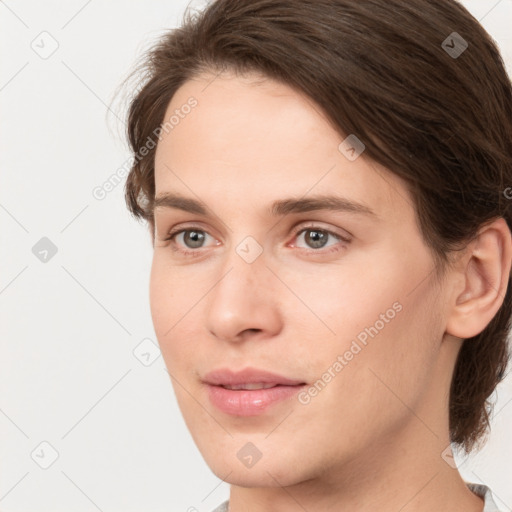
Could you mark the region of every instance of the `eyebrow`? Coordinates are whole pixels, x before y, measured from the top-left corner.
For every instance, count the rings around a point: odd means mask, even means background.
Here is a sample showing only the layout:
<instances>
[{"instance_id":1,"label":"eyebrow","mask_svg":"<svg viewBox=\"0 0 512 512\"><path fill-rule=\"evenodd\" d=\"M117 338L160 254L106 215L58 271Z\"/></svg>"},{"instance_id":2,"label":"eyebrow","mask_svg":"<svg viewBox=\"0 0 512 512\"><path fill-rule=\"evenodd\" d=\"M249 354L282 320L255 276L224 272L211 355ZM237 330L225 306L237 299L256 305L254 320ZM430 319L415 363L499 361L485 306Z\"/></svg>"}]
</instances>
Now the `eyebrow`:
<instances>
[{"instance_id":1,"label":"eyebrow","mask_svg":"<svg viewBox=\"0 0 512 512\"><path fill-rule=\"evenodd\" d=\"M362 214L378 219L378 215L368 206L339 196L331 195L317 195L306 198L290 198L274 201L271 205L269 211L272 216L282 216L294 213L301 213L322 210L346 212ZM155 198L152 204L153 210L167 208L178 209L187 212L207 216L208 214L208 208L203 202L174 193L164 193Z\"/></svg>"}]
</instances>

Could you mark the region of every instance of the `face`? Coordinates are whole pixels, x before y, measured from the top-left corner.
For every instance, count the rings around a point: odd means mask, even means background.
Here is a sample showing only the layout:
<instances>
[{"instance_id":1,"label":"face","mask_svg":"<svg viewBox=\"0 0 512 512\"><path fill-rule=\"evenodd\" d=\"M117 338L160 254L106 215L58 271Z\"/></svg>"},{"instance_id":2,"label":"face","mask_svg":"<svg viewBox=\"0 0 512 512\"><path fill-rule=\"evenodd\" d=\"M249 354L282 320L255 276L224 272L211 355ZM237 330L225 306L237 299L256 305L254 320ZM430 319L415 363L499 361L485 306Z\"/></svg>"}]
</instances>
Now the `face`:
<instances>
[{"instance_id":1,"label":"face","mask_svg":"<svg viewBox=\"0 0 512 512\"><path fill-rule=\"evenodd\" d=\"M248 78L203 76L182 85L169 104L165 120L180 110L179 121L158 143L155 161L156 194L154 255L150 283L150 298L153 323L182 414L194 440L214 474L232 483L247 486L289 485L345 468L355 461L374 456L376 451L416 428L410 408L433 420L447 391L433 376L447 374L441 354L443 331L443 290L434 278L432 255L422 238L416 222L411 199L399 178L367 158L364 151L358 156L309 99L286 86L269 80L255 84ZM243 382L282 383L268 390L229 390L205 381L226 385ZM242 372L238 382L214 371ZM184 108L193 96L197 104L193 109ZM259 370L278 375L264 379Z\"/></svg>"}]
</instances>

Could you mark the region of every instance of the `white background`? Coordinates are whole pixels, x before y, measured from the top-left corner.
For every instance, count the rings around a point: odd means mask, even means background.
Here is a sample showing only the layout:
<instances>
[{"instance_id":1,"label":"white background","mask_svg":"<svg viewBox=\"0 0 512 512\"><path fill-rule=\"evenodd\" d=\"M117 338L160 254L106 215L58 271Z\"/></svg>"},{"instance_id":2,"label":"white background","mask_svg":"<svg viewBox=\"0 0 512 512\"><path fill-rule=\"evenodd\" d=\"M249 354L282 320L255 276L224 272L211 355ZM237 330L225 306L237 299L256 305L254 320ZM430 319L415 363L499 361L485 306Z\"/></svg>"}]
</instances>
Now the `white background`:
<instances>
[{"instance_id":1,"label":"white background","mask_svg":"<svg viewBox=\"0 0 512 512\"><path fill-rule=\"evenodd\" d=\"M7 0L0 3L1 68L0 73L1 130L0 163L3 178L0 193L1 272L0 277L0 508L3 512L186 511L208 511L228 497L229 487L209 471L183 423L162 358L145 367L132 353L143 339L155 340L149 309L148 284L152 252L147 228L130 217L123 198L124 179L103 201L93 198L92 190L106 181L130 155L123 137L122 110L107 111L114 93L139 56L162 32L177 25L188 2L181 0L134 2L86 0L36 2ZM490 485L501 510L512 510L512 377L499 387L491 436L484 450L462 463L461 472L465 480ZM508 68L512 73L512 0L476 0L463 2L499 43ZM44 264L31 251L42 237L48 237L58 249L56 255ZM58 43L56 52L45 60L30 47L40 43L38 37L46 37L45 48ZM48 442L60 456L47 470L38 465L51 462L51 449L40 442ZM39 36L45 30L52 36Z\"/></svg>"}]
</instances>

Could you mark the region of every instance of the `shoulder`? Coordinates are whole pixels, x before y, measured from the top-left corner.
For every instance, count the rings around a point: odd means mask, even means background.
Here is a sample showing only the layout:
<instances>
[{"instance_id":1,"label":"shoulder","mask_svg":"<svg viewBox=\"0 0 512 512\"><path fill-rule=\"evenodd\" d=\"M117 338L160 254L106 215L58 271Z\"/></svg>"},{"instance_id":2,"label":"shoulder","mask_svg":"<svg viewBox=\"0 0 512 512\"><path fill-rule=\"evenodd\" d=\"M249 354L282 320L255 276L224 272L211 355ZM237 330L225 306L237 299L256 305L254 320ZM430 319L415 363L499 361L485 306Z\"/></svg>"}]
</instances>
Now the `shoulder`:
<instances>
[{"instance_id":1,"label":"shoulder","mask_svg":"<svg viewBox=\"0 0 512 512\"><path fill-rule=\"evenodd\" d=\"M484 508L482 512L501 512L497 507L493 499L491 489L487 486L482 484L470 483L465 482L470 490L479 496L484 500ZM228 512L229 508L229 500L226 500L211 512Z\"/></svg>"},{"instance_id":2,"label":"shoulder","mask_svg":"<svg viewBox=\"0 0 512 512\"><path fill-rule=\"evenodd\" d=\"M491 489L487 486L482 484L470 483L466 482L467 487L473 492L479 496L484 500L484 508L482 512L501 512L497 507L493 499Z\"/></svg>"},{"instance_id":3,"label":"shoulder","mask_svg":"<svg viewBox=\"0 0 512 512\"><path fill-rule=\"evenodd\" d=\"M229 500L227 500L225 501L212 511L213 512L228 512L229 508ZM485 512L487 512L486 510Z\"/></svg>"}]
</instances>

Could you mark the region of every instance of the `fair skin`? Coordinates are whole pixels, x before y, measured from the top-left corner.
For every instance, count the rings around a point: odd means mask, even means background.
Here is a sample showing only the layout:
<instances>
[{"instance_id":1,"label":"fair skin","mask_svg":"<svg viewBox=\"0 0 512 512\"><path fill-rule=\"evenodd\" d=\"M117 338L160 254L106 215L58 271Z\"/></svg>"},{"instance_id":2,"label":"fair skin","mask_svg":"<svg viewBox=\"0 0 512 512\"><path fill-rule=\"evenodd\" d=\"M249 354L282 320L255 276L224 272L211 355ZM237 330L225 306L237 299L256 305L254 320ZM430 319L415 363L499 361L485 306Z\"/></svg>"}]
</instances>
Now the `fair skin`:
<instances>
[{"instance_id":1,"label":"fair skin","mask_svg":"<svg viewBox=\"0 0 512 512\"><path fill-rule=\"evenodd\" d=\"M155 209L154 255L150 283L150 301L154 327L186 425L209 467L220 478L230 483L230 512L367 511L394 512L482 512L484 501L468 490L457 471L440 456L448 445L448 391L456 357L463 339L480 333L499 309L505 293L512 255L510 233L502 218L488 224L458 257L441 282L435 280L434 260L419 231L409 194L400 179L363 155L351 162L337 148L343 140L310 99L285 86L269 80L255 86L247 77L203 75L182 85L170 102L165 119L194 95L199 105L158 143L155 161L156 198L170 192L204 203L207 212L200 214L163 206ZM257 367L313 385L361 333L398 302L402 307L307 405L294 397L274 405L263 414L246 417L223 413L210 402L201 378L213 369ZM317 195L337 195L371 208L375 215L351 211L317 210L274 216L269 211L274 200L310 198ZM257 241L263 252L249 264L236 248L248 235ZM250 441L263 456L252 468L242 464L236 453ZM164 241L171 229L192 231L199 239L182 232L171 241ZM326 247L315 242L319 230Z\"/></svg>"}]
</instances>

